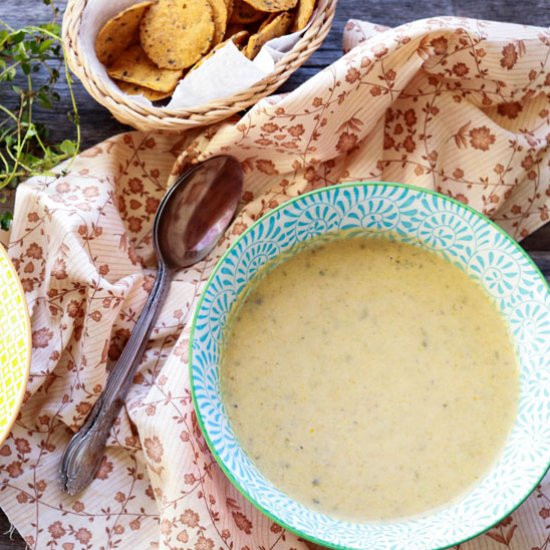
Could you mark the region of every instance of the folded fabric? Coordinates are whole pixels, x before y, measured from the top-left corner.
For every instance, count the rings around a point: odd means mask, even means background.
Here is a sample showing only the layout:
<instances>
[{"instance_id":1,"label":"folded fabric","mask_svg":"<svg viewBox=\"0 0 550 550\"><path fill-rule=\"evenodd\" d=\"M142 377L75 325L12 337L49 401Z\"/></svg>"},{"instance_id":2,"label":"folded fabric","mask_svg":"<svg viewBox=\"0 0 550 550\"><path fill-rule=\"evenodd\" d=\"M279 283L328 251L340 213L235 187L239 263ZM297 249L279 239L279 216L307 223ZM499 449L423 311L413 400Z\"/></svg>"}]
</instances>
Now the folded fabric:
<instances>
[{"instance_id":1,"label":"folded fabric","mask_svg":"<svg viewBox=\"0 0 550 550\"><path fill-rule=\"evenodd\" d=\"M256 550L304 550L307 545L269 520L242 498L217 467L198 428L190 397L187 358L190 319L205 282L217 259L243 230L259 216L299 193L330 184L358 180L400 181L441 191L489 215L519 240L547 221L550 198L550 32L546 29L455 18L435 18L388 29L350 20L343 39L348 53L290 94L264 98L241 119L177 135L133 133L116 136L80 154L63 177L36 177L18 188L9 252L21 278L31 312L33 355L26 401L11 434L0 450L0 504L31 548L162 548ZM241 161L246 177L240 213L217 248L204 261L178 274L172 285L125 406L112 431L106 456L94 483L74 499L61 493L57 476L61 453L72 435L83 422L102 389L110 365L117 360L155 277L150 227L160 199L175 176L190 163L221 153L234 155ZM550 481L549 477L511 517L461 548L471 550L492 548L543 549L550 545Z\"/></svg>"}]
</instances>

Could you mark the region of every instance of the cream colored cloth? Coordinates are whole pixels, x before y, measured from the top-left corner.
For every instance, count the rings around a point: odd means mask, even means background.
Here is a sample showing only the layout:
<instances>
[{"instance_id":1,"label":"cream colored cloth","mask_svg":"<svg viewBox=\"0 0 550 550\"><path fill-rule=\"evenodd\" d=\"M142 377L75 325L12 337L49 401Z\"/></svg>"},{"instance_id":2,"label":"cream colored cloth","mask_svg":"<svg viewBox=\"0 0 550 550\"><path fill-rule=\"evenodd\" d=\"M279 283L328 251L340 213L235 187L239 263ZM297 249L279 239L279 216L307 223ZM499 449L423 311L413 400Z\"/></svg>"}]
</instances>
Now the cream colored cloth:
<instances>
[{"instance_id":1,"label":"cream colored cloth","mask_svg":"<svg viewBox=\"0 0 550 550\"><path fill-rule=\"evenodd\" d=\"M550 198L550 33L545 29L453 18L439 18L416 22L391 30L352 21L346 26L345 45L350 52L292 93L263 99L243 119L179 135L131 133L117 136L81 154L63 178L36 178L19 187L9 251L24 285L32 319L33 359L26 401L10 437L0 449L1 505L32 549L179 548L198 550L304 550L306 544L277 526L247 503L219 471L203 440L192 408L187 369L189 322L206 278L220 255L255 218L299 193L328 184L358 180L400 181L444 192L490 215L517 239L530 233L547 221ZM95 482L82 494L72 499L62 494L58 486L59 457L72 434L81 425L105 383L107 368L118 356L152 286L155 262L151 244L151 222L168 183L186 164L220 153L236 155L245 170L245 189L241 212L216 250L205 260L178 275L173 283L126 404L112 432L106 457ZM550 484L548 478L510 518L477 539L463 545L462 549L548 549L550 542Z\"/></svg>"}]
</instances>

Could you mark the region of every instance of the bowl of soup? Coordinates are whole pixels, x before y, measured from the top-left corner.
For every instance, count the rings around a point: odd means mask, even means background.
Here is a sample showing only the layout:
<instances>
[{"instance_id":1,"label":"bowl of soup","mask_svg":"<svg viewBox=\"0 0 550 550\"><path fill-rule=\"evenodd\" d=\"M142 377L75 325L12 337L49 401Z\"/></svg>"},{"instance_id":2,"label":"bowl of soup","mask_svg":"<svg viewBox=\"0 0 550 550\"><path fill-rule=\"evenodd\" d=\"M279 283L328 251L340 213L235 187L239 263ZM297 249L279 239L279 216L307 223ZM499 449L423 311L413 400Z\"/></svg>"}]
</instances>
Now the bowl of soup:
<instances>
[{"instance_id":1,"label":"bowl of soup","mask_svg":"<svg viewBox=\"0 0 550 550\"><path fill-rule=\"evenodd\" d=\"M308 540L333 548L432 549L458 544L485 531L509 514L531 493L548 469L550 458L550 296L547 283L527 254L499 227L469 207L434 192L392 183L351 183L317 190L296 198L271 211L243 233L220 260L205 287L194 316L190 345L191 385L197 417L206 440L221 469L249 501L276 522Z\"/></svg>"}]
</instances>

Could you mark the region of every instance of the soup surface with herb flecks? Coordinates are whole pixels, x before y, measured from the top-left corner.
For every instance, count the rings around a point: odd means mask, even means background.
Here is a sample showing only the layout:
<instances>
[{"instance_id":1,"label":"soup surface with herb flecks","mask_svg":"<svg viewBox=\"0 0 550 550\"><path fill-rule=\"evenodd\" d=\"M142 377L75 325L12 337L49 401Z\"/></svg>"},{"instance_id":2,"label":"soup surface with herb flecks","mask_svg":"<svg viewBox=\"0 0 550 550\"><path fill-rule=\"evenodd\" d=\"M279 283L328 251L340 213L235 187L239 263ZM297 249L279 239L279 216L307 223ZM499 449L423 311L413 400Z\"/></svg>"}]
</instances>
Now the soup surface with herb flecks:
<instances>
[{"instance_id":1,"label":"soup surface with herb flecks","mask_svg":"<svg viewBox=\"0 0 550 550\"><path fill-rule=\"evenodd\" d=\"M320 242L303 248L285 262L265 266L263 275L252 281L231 316L221 358L220 371L222 396L235 434L260 471L279 489L310 508L344 520L388 520L421 514L456 499L485 475L501 452L515 416L519 391L519 371L513 345L504 319L484 290L457 267L421 247L385 239L357 237Z\"/></svg>"}]
</instances>

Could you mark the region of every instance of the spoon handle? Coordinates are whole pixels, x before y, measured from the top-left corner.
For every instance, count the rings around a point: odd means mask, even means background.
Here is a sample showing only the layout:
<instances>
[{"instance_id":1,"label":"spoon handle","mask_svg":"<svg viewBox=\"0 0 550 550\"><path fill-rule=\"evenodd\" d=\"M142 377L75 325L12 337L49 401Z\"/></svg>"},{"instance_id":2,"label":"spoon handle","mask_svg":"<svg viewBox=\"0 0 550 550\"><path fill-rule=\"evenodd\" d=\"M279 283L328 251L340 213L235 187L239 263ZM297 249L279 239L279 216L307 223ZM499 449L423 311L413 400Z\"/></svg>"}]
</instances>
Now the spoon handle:
<instances>
[{"instance_id":1,"label":"spoon handle","mask_svg":"<svg viewBox=\"0 0 550 550\"><path fill-rule=\"evenodd\" d=\"M60 474L62 490L71 495L79 493L94 479L103 458L105 446L111 427L124 403L125 398L131 386L134 374L146 348L150 334L172 277L172 272L161 263L156 280L145 305L133 329L130 337L120 357L111 370L102 393L97 400L85 422L78 432L74 434L62 457Z\"/></svg>"}]
</instances>

